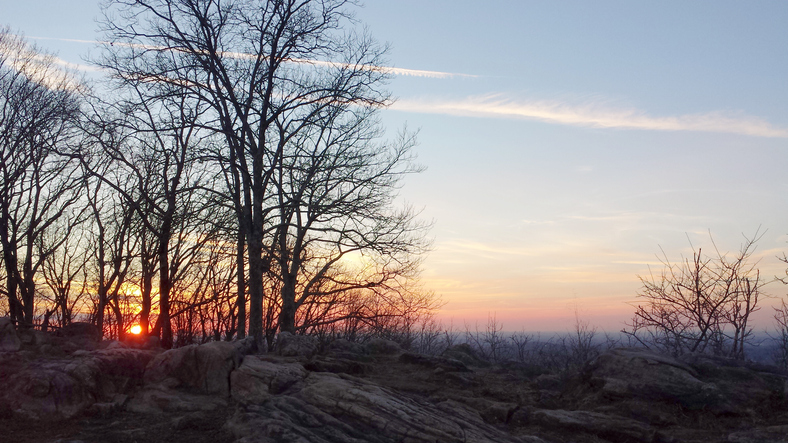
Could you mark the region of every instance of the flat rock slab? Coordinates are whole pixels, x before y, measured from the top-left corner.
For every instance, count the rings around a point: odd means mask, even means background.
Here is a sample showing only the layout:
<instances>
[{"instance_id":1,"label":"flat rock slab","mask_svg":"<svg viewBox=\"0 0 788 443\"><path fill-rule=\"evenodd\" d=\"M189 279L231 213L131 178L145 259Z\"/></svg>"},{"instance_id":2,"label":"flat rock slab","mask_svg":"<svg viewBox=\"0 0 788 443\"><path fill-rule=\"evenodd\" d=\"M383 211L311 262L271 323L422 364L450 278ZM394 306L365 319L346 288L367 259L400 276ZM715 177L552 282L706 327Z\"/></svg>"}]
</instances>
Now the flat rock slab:
<instances>
[{"instance_id":1,"label":"flat rock slab","mask_svg":"<svg viewBox=\"0 0 788 443\"><path fill-rule=\"evenodd\" d=\"M728 438L727 441L731 443L788 443L788 425L778 426L762 427L749 430L732 433Z\"/></svg>"},{"instance_id":2,"label":"flat rock slab","mask_svg":"<svg viewBox=\"0 0 788 443\"><path fill-rule=\"evenodd\" d=\"M302 389L288 395L273 396L262 404L249 406L232 417L227 426L242 443L351 443L356 442L389 443L400 442L415 443L456 442L522 442L526 440L512 436L493 426L486 424L479 414L455 402L446 402L435 404L406 397L355 377L328 373L311 373L306 378Z\"/></svg>"},{"instance_id":3,"label":"flat rock slab","mask_svg":"<svg viewBox=\"0 0 788 443\"><path fill-rule=\"evenodd\" d=\"M656 431L647 425L637 421L620 417L589 411L543 410L536 410L530 413L529 422L546 427L569 429L593 434L611 441L623 443L638 443L643 442L648 443L659 441Z\"/></svg>"}]
</instances>

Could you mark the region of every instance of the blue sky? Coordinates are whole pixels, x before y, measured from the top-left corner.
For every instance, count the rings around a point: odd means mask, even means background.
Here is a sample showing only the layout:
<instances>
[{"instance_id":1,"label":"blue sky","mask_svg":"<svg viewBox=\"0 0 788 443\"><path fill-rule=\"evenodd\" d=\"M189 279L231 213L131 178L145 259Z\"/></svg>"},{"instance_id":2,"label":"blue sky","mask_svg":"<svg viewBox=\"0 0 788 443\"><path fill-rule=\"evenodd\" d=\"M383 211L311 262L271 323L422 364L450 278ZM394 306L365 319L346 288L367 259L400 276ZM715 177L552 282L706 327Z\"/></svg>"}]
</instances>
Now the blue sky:
<instances>
[{"instance_id":1,"label":"blue sky","mask_svg":"<svg viewBox=\"0 0 788 443\"><path fill-rule=\"evenodd\" d=\"M424 281L447 302L441 315L459 324L496 315L508 329L563 330L571 327L575 312L605 330L617 330L630 317L639 286L637 275L647 273L661 247L672 260L691 252L689 243L708 248L710 230L721 250L737 250L743 235L766 230L758 246L762 275L771 277L785 272L776 256L788 249L788 54L788 1L663 1L453 1L369 0L357 16L377 39L391 44L389 60L396 69L441 72L427 75L404 71L388 85L399 101L382 116L392 135L404 125L420 131L417 153L427 172L408 178L401 198L421 208L425 218L434 220L434 249L425 264ZM19 1L0 0L0 21L30 37L47 37L34 42L77 64L92 46L58 39L94 40L97 5L89 0ZM787 289L777 284L768 287L769 293L780 297ZM768 327L769 307L760 311L761 327Z\"/></svg>"}]
</instances>

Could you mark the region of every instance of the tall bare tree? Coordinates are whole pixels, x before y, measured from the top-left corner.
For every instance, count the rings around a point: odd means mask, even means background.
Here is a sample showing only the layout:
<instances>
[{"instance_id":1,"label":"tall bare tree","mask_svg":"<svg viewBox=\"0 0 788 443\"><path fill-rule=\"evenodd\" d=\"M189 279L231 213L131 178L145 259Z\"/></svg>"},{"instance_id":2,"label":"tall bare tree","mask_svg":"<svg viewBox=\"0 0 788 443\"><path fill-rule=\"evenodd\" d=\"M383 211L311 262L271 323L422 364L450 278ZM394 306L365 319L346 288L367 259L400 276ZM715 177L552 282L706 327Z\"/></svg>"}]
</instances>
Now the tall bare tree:
<instances>
[{"instance_id":1,"label":"tall bare tree","mask_svg":"<svg viewBox=\"0 0 788 443\"><path fill-rule=\"evenodd\" d=\"M232 2L217 0L122 0L109 3L104 24L108 44L101 64L120 77L161 86L163 98L173 85L209 103L212 112L200 122L223 136L226 142L226 157L238 178L239 190L229 190L236 202L239 235L245 237L249 274L249 333L260 342L263 334L263 277L270 259L264 257L265 242L271 227L270 214L277 206L268 190L287 141L313 122L322 109L341 103L356 103L373 106L386 104L389 96L380 90L380 84L388 75L381 67L384 50L369 38L346 30L344 26L353 26L347 7L353 4L346 0L263 0ZM284 131L288 137L278 137Z\"/></svg>"},{"instance_id":2,"label":"tall bare tree","mask_svg":"<svg viewBox=\"0 0 788 443\"><path fill-rule=\"evenodd\" d=\"M204 172L196 161L196 145L201 142L201 131L196 122L204 108L199 101L192 100L181 88L172 88L166 100L151 99L150 84L130 79L120 79L120 88L115 101L96 115L94 145L99 152L82 156L84 163L99 180L123 198L123 204L130 207L139 221L142 252L143 290L147 292L152 281L153 259L158 270L158 315L152 334L161 336L164 347L172 346L173 340L170 317L170 301L174 280L191 262L182 255L194 253L193 245L185 247L191 229L202 224L202 213L207 200L195 196L203 186ZM150 297L143 293L142 314L143 334L148 334L148 315L150 311ZM113 126L126 135L120 139L116 137L101 138L109 133L102 128ZM108 163L121 172L119 180L102 172ZM108 119L108 114L116 117Z\"/></svg>"},{"instance_id":3,"label":"tall bare tree","mask_svg":"<svg viewBox=\"0 0 788 443\"><path fill-rule=\"evenodd\" d=\"M0 30L0 242L6 275L5 290L12 318L21 325L32 325L35 312L36 276L45 260L65 242L70 229L58 236L53 233L43 242L44 236L80 197L80 169L67 153L74 136L75 123L79 117L80 103L75 80L55 66L53 57L42 53L6 28Z\"/></svg>"},{"instance_id":4,"label":"tall bare tree","mask_svg":"<svg viewBox=\"0 0 788 443\"><path fill-rule=\"evenodd\" d=\"M54 314L60 327L66 326L71 323L75 315L88 309L84 309L89 287L87 265L89 260L90 250L87 244L87 236L85 220L74 220L66 216L55 225L55 232L62 228L61 232L55 234L51 232L41 240L47 244L47 237L54 235L54 241L59 243L59 238L67 238L56 251L46 257L41 268L45 284L49 291L51 304L46 309L42 323L42 327L45 331L49 324L50 317ZM78 216L83 215L78 213L71 216Z\"/></svg>"},{"instance_id":5,"label":"tall bare tree","mask_svg":"<svg viewBox=\"0 0 788 443\"><path fill-rule=\"evenodd\" d=\"M376 142L380 135L376 117L377 107L338 104L315 112L319 117L293 137L285 132L281 134L285 145L281 162L273 177L271 192L277 196L274 240L270 254L274 259L282 282L279 327L282 331L296 332L297 311L306 304L320 303L327 313L339 295L359 290L378 291L378 297L396 297L402 280L416 277L419 269L420 257L428 245L423 238L427 225L417 221L415 212L411 208L395 209L393 203L401 178L406 174L419 171L409 153L415 142L413 134L404 134L399 140L388 143ZM335 317L312 316L310 323L343 320ZM392 305L400 306L399 300L392 300ZM303 323L299 329L311 326ZM360 314L349 312L349 316Z\"/></svg>"}]
</instances>

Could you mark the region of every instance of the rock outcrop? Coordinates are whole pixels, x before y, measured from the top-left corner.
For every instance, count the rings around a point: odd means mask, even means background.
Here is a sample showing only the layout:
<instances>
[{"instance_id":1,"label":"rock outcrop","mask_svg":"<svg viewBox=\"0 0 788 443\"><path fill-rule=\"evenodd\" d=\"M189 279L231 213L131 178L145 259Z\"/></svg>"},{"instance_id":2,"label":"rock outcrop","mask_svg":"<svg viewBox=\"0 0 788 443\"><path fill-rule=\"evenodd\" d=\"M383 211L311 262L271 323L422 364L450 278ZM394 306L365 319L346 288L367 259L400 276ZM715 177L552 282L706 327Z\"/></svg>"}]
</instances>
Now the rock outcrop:
<instances>
[{"instance_id":1,"label":"rock outcrop","mask_svg":"<svg viewBox=\"0 0 788 443\"><path fill-rule=\"evenodd\" d=\"M191 345L166 351L158 355L150 362L145 370L145 385L159 385L168 388L185 388L201 394L211 394L223 397L228 397L230 393L230 374L240 365L241 355L234 344L227 342L212 342L202 345Z\"/></svg>"},{"instance_id":2,"label":"rock outcrop","mask_svg":"<svg viewBox=\"0 0 788 443\"><path fill-rule=\"evenodd\" d=\"M735 442L786 443L788 426L787 375L774 368L699 355L674 358L638 349L617 349L601 354L576 373L542 374L507 365L490 365L465 346L454 347L440 356L427 356L404 351L396 343L379 339L360 344L340 340L327 346L327 353L317 356L315 339L280 334L275 354L255 353L253 341L215 342L165 351L133 349L117 342L103 342L90 349L46 354L41 350L72 343L67 338L27 333L18 350L0 352L0 427L24 426L24 420L80 420L87 414L107 420L89 432L78 426L57 438L28 441L171 441L176 434L191 443L262 443L515 442L538 443L579 442L598 443ZM26 430L12 431L8 435L23 435Z\"/></svg>"},{"instance_id":3,"label":"rock outcrop","mask_svg":"<svg viewBox=\"0 0 788 443\"><path fill-rule=\"evenodd\" d=\"M435 404L407 397L361 379L341 374L311 373L303 381L303 386L288 395L270 397L264 402L250 405L236 413L227 425L240 442L249 443L300 442L320 443L327 442L369 442L392 443L405 441L414 443L453 442L471 441L476 442L516 442L521 440L508 434L502 430L486 424L480 416L459 403L448 401Z\"/></svg>"},{"instance_id":4,"label":"rock outcrop","mask_svg":"<svg viewBox=\"0 0 788 443\"><path fill-rule=\"evenodd\" d=\"M282 332L277 335L276 345L276 353L281 356L310 357L316 354L318 349L318 342L315 336L296 335L286 332Z\"/></svg>"},{"instance_id":5,"label":"rock outcrop","mask_svg":"<svg viewBox=\"0 0 788 443\"><path fill-rule=\"evenodd\" d=\"M126 349L107 349L90 352L78 351L68 358L59 358L24 361L17 361L5 356L2 362L7 372L0 380L0 411L5 411L4 415L31 419L52 420L73 418L94 409L99 412L123 406L128 398L142 383L145 366L153 357L151 352Z\"/></svg>"},{"instance_id":6,"label":"rock outcrop","mask_svg":"<svg viewBox=\"0 0 788 443\"><path fill-rule=\"evenodd\" d=\"M678 359L639 349L616 349L601 355L589 362L579 376L579 382L567 393L578 399L578 407L589 408L618 403L627 405L626 409L631 410L633 402L659 403L678 405L689 411L708 411L716 414L743 416L768 414L775 410L783 410L786 405L786 385L788 377L774 369L768 372L762 367L750 367L739 361L691 355Z\"/></svg>"}]
</instances>

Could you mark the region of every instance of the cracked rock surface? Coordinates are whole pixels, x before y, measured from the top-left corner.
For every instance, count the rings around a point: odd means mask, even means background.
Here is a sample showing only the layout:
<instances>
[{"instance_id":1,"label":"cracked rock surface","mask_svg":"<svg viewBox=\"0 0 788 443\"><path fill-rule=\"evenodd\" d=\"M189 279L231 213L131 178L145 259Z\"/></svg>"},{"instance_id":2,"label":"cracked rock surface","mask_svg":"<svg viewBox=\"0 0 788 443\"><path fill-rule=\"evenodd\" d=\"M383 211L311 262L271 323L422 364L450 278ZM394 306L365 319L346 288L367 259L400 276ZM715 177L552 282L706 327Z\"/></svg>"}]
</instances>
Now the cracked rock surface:
<instances>
[{"instance_id":1,"label":"cracked rock surface","mask_svg":"<svg viewBox=\"0 0 788 443\"><path fill-rule=\"evenodd\" d=\"M440 356L425 356L403 350L395 343L379 339L362 345L340 341L315 355L310 344L308 352L259 352L247 342L215 342L169 350L134 349L118 342L95 342L27 333L0 352L0 440L18 442L167 442L210 443L447 442L609 443L650 442L788 442L787 375L774 368L696 355L676 359L637 349L615 349L598 356L578 371L551 375L522 364L494 365L479 359L468 346L456 346Z\"/></svg>"}]
</instances>

